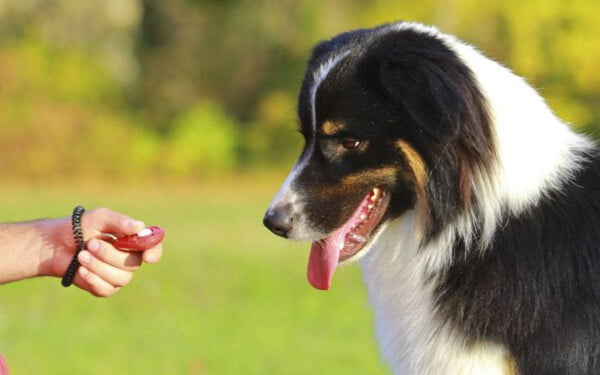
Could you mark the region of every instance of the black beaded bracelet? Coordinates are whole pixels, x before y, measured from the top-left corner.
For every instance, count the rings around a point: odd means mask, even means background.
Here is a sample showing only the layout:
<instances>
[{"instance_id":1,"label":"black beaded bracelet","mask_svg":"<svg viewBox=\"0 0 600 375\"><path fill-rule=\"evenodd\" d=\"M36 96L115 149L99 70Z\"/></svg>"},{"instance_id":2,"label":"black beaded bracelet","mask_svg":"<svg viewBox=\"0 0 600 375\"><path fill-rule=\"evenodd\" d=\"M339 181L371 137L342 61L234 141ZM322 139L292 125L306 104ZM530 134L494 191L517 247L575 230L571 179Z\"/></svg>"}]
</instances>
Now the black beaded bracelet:
<instances>
[{"instance_id":1,"label":"black beaded bracelet","mask_svg":"<svg viewBox=\"0 0 600 375\"><path fill-rule=\"evenodd\" d=\"M64 275L61 282L64 287L68 287L72 284L77 270L79 266L79 263L77 257L80 251L82 251L85 247L85 243L83 237L83 233L81 223L82 216L85 211L84 207L80 206L76 206L73 211L72 218L72 228L76 246L75 254Z\"/></svg>"}]
</instances>

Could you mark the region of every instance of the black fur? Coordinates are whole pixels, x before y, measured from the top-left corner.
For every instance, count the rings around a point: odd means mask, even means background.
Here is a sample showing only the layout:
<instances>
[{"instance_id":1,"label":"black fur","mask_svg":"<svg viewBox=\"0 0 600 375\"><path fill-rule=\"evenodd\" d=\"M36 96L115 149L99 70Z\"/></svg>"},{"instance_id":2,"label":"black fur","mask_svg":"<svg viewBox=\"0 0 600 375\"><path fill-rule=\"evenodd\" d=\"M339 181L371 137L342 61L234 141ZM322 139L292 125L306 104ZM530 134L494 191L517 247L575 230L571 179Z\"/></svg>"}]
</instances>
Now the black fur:
<instances>
[{"instance_id":1,"label":"black fur","mask_svg":"<svg viewBox=\"0 0 600 375\"><path fill-rule=\"evenodd\" d=\"M315 103L317 125L329 120L346 124L347 128L343 134L370 141L371 147L364 155L350 155L342 160L331 161L317 152L310 162L311 166L299 180L305 186L298 186L298 190L310 190L312 186L337 183L343 176L388 164L406 164L394 141L404 139L417 149L429 167L430 179L427 188L430 210L429 237L437 235L444 224L454 218L472 203L471 187L468 183L472 169L485 168L495 157L491 141L489 117L478 87L469 70L452 51L436 38L410 30L386 32L385 26L342 34L315 47L300 91L298 109L301 132L305 135L307 146L313 141L310 94L315 71L330 58L347 51L348 55L335 66L318 88ZM327 232L340 225L376 182L368 181L368 185L356 190L351 200L334 202L309 202L306 212ZM408 181L400 181L389 188L394 196L389 216L398 216L411 206L415 197ZM324 204L328 207L348 207L324 218L320 212Z\"/></svg>"},{"instance_id":2,"label":"black fur","mask_svg":"<svg viewBox=\"0 0 600 375\"><path fill-rule=\"evenodd\" d=\"M501 344L507 347L517 363L520 374L600 374L600 160L597 154L592 156L575 178L560 190L549 193L543 200L520 215L508 217L496 233L491 246L482 258L479 252L467 251L462 243L455 247L452 264L437 286L439 307L446 319L459 328L474 342L485 340Z\"/></svg>"},{"instance_id":3,"label":"black fur","mask_svg":"<svg viewBox=\"0 0 600 375\"><path fill-rule=\"evenodd\" d=\"M394 130L391 134L392 138L406 140L416 148L429 166L429 182L427 186L431 224L429 237L436 235L443 226L454 218L472 203L472 186L465 186L467 180L471 178L472 170L490 165L495 157L491 139L490 122L484 100L470 71L451 50L436 38L414 31L388 32L369 48L361 65L362 74L374 71L379 77L370 76L371 81L379 84L390 110L388 123Z\"/></svg>"},{"instance_id":4,"label":"black fur","mask_svg":"<svg viewBox=\"0 0 600 375\"><path fill-rule=\"evenodd\" d=\"M413 29L395 30L385 26L345 33L317 45L313 51L298 99L299 127L307 142L300 158L307 165L295 179L293 188L303 196L303 211L319 236L329 233L343 224L366 194L375 186L382 186L392 197L385 219L397 218L421 199L427 200L424 245L433 241L459 216L472 213L475 227L467 249L464 240L457 239L448 268L428 276L436 287L437 312L442 322L463 333L469 343L492 342L506 349L519 374L600 374L600 157L597 151L579 157L584 161L580 170L559 189L545 191L541 200L516 216L504 213L487 249L480 249L480 206L473 182L476 174L491 175L498 157L487 103L469 67L436 35ZM424 198L419 197L419 189L408 156L397 147L400 140L412 146L426 165L427 175ZM344 178L386 167L396 170L394 177L365 178L348 187L339 187ZM329 60L342 55L339 62L330 70L316 91L314 125L311 98L315 72ZM366 141L362 149L339 152L341 139L349 138ZM320 126L327 121L343 124L343 131L332 136L321 133ZM336 194L324 194L328 188Z\"/></svg>"}]
</instances>

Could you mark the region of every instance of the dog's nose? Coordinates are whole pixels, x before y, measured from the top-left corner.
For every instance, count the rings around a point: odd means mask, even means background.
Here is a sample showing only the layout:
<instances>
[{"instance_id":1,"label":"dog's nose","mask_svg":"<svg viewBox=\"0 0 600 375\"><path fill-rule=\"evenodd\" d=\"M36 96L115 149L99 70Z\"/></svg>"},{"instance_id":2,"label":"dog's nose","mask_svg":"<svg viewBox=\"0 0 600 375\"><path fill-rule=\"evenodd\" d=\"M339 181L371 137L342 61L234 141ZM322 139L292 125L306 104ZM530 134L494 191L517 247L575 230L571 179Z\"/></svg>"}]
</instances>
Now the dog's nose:
<instances>
[{"instance_id":1,"label":"dog's nose","mask_svg":"<svg viewBox=\"0 0 600 375\"><path fill-rule=\"evenodd\" d=\"M286 204L284 205L279 205L268 209L263 219L263 224L270 230L274 233L280 236L287 238L289 233L293 226L292 209L290 204Z\"/></svg>"}]
</instances>

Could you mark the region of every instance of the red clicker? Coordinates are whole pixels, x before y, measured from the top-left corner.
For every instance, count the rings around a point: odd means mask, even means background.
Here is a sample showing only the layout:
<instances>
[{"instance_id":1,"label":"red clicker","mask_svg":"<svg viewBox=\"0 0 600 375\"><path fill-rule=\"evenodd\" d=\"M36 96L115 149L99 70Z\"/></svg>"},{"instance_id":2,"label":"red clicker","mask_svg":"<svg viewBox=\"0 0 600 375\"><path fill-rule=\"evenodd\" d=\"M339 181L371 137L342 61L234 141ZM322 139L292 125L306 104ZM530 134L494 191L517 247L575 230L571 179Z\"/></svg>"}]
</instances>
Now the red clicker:
<instances>
[{"instance_id":1,"label":"red clicker","mask_svg":"<svg viewBox=\"0 0 600 375\"><path fill-rule=\"evenodd\" d=\"M158 226L150 226L136 234L120 237L113 241L112 245L121 250L132 251L141 251L149 249L155 246L161 242L165 235L165 230Z\"/></svg>"}]
</instances>

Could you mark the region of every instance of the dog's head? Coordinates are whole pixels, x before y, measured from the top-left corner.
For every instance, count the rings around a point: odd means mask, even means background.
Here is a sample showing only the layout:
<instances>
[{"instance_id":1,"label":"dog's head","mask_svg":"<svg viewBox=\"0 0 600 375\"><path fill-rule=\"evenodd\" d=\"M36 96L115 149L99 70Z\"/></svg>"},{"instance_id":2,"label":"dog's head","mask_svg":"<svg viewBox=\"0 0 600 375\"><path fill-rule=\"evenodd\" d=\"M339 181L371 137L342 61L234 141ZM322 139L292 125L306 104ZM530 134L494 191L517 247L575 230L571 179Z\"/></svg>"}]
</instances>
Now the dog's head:
<instances>
[{"instance_id":1,"label":"dog's head","mask_svg":"<svg viewBox=\"0 0 600 375\"><path fill-rule=\"evenodd\" d=\"M316 46L303 81L298 102L299 125L305 144L299 159L266 212L264 223L274 233L290 239L313 241L309 263L308 276L313 286L328 290L336 265L365 252L385 223L411 209L419 211L422 221L424 237L432 238L450 221L475 202L471 174L492 157L491 135L484 101L470 70L434 29L401 23L341 34Z\"/></svg>"}]
</instances>

